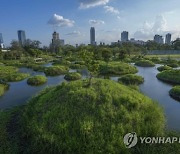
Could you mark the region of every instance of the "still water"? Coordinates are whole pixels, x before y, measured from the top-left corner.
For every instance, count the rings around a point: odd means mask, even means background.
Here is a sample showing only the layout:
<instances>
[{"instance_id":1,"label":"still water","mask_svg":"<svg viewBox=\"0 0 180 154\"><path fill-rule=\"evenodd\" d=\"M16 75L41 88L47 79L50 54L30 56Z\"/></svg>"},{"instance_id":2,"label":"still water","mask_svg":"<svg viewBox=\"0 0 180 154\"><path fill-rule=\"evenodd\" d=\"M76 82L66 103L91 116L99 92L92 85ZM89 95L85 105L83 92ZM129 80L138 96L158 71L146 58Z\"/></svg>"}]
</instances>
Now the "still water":
<instances>
[{"instance_id":1,"label":"still water","mask_svg":"<svg viewBox=\"0 0 180 154\"><path fill-rule=\"evenodd\" d=\"M144 77L145 81L140 87L141 92L143 93L154 100L159 102L160 104L164 109L167 122L167 128L173 130L179 130L180 132L180 103L170 97L168 92L172 87L173 86L160 81L156 78L157 72L158 74L157 67L160 65L156 65L156 67L149 68L137 67L139 71L138 74L139 75ZM66 80L64 80L64 75L59 75L61 76L52 77L48 77L48 82L45 84L41 86L36 87L30 86L26 83L28 79L18 82L12 82L11 81L9 90L2 96L0 98L0 109L5 109L12 108L12 107L24 104L33 96L34 96L43 89L48 86L53 86L61 83ZM40 72L36 72L31 69L24 68L20 68L20 72L28 73L32 76L37 75L45 75L44 73ZM86 71L82 71L83 78L84 78L88 75ZM113 77L110 79L116 80L117 82L118 77ZM51 64L47 64L44 66L48 67L52 65ZM69 70L73 72L77 70Z\"/></svg>"},{"instance_id":2,"label":"still water","mask_svg":"<svg viewBox=\"0 0 180 154\"><path fill-rule=\"evenodd\" d=\"M143 76L145 80L144 84L140 85L140 91L154 100L159 102L159 103L164 109L167 122L167 128L173 130L179 130L180 132L180 103L169 96L169 91L172 87L172 85L168 84L165 83L157 79L156 76L159 72L157 69L160 65L156 65L155 67L146 68L142 67L137 67L139 71L138 74L138 75Z\"/></svg>"}]
</instances>

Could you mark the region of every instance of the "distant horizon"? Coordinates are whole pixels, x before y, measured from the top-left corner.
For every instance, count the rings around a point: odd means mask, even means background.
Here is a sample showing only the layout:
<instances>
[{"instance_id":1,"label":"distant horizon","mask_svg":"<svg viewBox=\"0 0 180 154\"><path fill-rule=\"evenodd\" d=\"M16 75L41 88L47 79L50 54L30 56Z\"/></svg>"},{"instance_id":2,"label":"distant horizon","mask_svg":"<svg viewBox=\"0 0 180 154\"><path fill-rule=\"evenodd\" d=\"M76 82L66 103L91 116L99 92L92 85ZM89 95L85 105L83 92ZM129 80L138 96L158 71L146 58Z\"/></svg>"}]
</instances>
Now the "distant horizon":
<instances>
[{"instance_id":1,"label":"distant horizon","mask_svg":"<svg viewBox=\"0 0 180 154\"><path fill-rule=\"evenodd\" d=\"M9 47L11 40L18 40L17 31L20 30L24 30L26 34L26 39L39 40L43 45L48 46L51 42L53 30L55 30L60 34L60 38L65 40L66 44L76 45L77 44L90 44L90 32L89 34L90 27L95 27L96 31L96 39L97 43L104 42L107 44L111 44L111 42L115 42L121 39L120 35L122 31L129 31L129 39L134 38L137 40L144 40L142 41L152 40L155 34L161 35L165 38L166 33L172 33L172 41L179 37L180 33L180 23L178 15L180 11L179 7L180 1L176 0L171 1L165 0L161 1L153 0L149 0L145 1L141 0L136 1L126 0L120 0L122 1L114 0L68 0L64 2L60 0L56 0L53 2L40 0L38 1L33 0L29 1L17 0L19 1L2 0L0 8L1 20L3 21L0 26L0 32L3 36L4 44Z\"/></svg>"}]
</instances>

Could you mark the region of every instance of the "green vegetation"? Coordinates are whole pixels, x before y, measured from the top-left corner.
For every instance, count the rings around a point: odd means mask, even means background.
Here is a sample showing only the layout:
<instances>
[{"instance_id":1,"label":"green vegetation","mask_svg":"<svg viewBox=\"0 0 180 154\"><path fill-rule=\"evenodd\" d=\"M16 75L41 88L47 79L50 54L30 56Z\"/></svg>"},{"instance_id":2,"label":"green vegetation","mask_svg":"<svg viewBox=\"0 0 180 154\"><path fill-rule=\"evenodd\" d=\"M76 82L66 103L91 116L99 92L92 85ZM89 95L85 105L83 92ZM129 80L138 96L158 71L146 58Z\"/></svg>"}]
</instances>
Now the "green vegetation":
<instances>
[{"instance_id":1,"label":"green vegetation","mask_svg":"<svg viewBox=\"0 0 180 154\"><path fill-rule=\"evenodd\" d=\"M177 63L169 63L171 64L166 64L170 67L175 68L179 67L179 64Z\"/></svg>"},{"instance_id":2,"label":"green vegetation","mask_svg":"<svg viewBox=\"0 0 180 154\"><path fill-rule=\"evenodd\" d=\"M180 86L176 86L172 88L169 92L170 96L175 99L179 101L180 101Z\"/></svg>"},{"instance_id":3,"label":"green vegetation","mask_svg":"<svg viewBox=\"0 0 180 154\"><path fill-rule=\"evenodd\" d=\"M67 81L78 80L82 78L81 74L74 72L70 73L69 73L65 75L64 79L69 80Z\"/></svg>"},{"instance_id":4,"label":"green vegetation","mask_svg":"<svg viewBox=\"0 0 180 154\"><path fill-rule=\"evenodd\" d=\"M47 78L44 76L39 75L31 77L27 80L27 82L30 86L31 85L36 86L41 85L47 82Z\"/></svg>"},{"instance_id":5,"label":"green vegetation","mask_svg":"<svg viewBox=\"0 0 180 154\"><path fill-rule=\"evenodd\" d=\"M161 72L167 70L172 70L172 67L167 66L165 65L166 66L161 66L156 69Z\"/></svg>"},{"instance_id":6,"label":"green vegetation","mask_svg":"<svg viewBox=\"0 0 180 154\"><path fill-rule=\"evenodd\" d=\"M164 71L158 74L157 73L157 77L158 79L163 81L166 82L174 84L180 84L180 70L166 70L168 71Z\"/></svg>"},{"instance_id":7,"label":"green vegetation","mask_svg":"<svg viewBox=\"0 0 180 154\"><path fill-rule=\"evenodd\" d=\"M45 69L45 74L48 76L54 76L66 74L68 72L68 68L64 66L51 66L53 67L49 67Z\"/></svg>"},{"instance_id":8,"label":"green vegetation","mask_svg":"<svg viewBox=\"0 0 180 154\"><path fill-rule=\"evenodd\" d=\"M132 74L127 74L129 75L125 75L118 79L118 81L124 83L122 84L131 85L138 85L143 83L144 82L144 78L140 76Z\"/></svg>"},{"instance_id":9,"label":"green vegetation","mask_svg":"<svg viewBox=\"0 0 180 154\"><path fill-rule=\"evenodd\" d=\"M141 60L137 62L136 61L135 65L143 67L154 67L155 65L152 61L148 60Z\"/></svg>"},{"instance_id":10,"label":"green vegetation","mask_svg":"<svg viewBox=\"0 0 180 154\"><path fill-rule=\"evenodd\" d=\"M8 90L9 86L8 84L2 83L4 84L0 83L0 96L1 96L6 92L4 91Z\"/></svg>"},{"instance_id":11,"label":"green vegetation","mask_svg":"<svg viewBox=\"0 0 180 154\"><path fill-rule=\"evenodd\" d=\"M70 67L72 69L83 69L88 68L84 65L78 64L71 64Z\"/></svg>"},{"instance_id":12,"label":"green vegetation","mask_svg":"<svg viewBox=\"0 0 180 154\"><path fill-rule=\"evenodd\" d=\"M67 66L71 65L71 62L67 60L55 60L53 63L53 65L63 65Z\"/></svg>"},{"instance_id":13,"label":"green vegetation","mask_svg":"<svg viewBox=\"0 0 180 154\"><path fill-rule=\"evenodd\" d=\"M101 76L102 75L119 75L130 74L137 73L137 69L133 66L130 65L126 63L120 62L109 62L108 64L104 63L100 63L100 68L99 68Z\"/></svg>"},{"instance_id":14,"label":"green vegetation","mask_svg":"<svg viewBox=\"0 0 180 154\"><path fill-rule=\"evenodd\" d=\"M123 140L124 134L134 131L140 136L159 136L164 134L164 116L161 108L150 99L135 90L130 89L130 88L110 80L98 79L92 79L92 85L87 87L88 80L82 80L66 83L53 88L49 88L40 93L38 96L33 98L25 107L15 114L12 118L1 116L2 122L0 125L1 129L0 141L3 141L0 150L6 149L9 151L14 150L14 153L28 153L74 153L76 150L76 153L130 153L131 149L126 149ZM6 125L11 126L15 123L16 128L9 132ZM12 140L7 139L11 136L13 136Z\"/></svg>"},{"instance_id":15,"label":"green vegetation","mask_svg":"<svg viewBox=\"0 0 180 154\"><path fill-rule=\"evenodd\" d=\"M1 66L0 69L0 80L2 80L6 82L12 82L19 81L23 80L29 76L29 74L24 73L20 73L18 72L18 68L10 66Z\"/></svg>"}]
</instances>

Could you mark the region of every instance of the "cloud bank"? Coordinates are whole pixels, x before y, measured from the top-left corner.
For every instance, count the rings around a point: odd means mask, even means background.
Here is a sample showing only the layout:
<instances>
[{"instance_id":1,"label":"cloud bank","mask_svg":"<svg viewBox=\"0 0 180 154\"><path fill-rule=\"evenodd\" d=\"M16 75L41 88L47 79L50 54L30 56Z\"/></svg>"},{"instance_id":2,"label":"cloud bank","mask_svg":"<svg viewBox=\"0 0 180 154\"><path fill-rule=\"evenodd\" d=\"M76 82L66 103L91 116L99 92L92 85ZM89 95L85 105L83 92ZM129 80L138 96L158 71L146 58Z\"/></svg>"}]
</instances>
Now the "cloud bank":
<instances>
[{"instance_id":1,"label":"cloud bank","mask_svg":"<svg viewBox=\"0 0 180 154\"><path fill-rule=\"evenodd\" d=\"M70 27L74 26L74 23L76 23L72 20L66 19L62 16L55 14L49 19L48 24L56 27Z\"/></svg>"},{"instance_id":2,"label":"cloud bank","mask_svg":"<svg viewBox=\"0 0 180 154\"><path fill-rule=\"evenodd\" d=\"M74 31L70 33L65 34L67 35L76 36L80 36L81 35L80 31Z\"/></svg>"},{"instance_id":3,"label":"cloud bank","mask_svg":"<svg viewBox=\"0 0 180 154\"><path fill-rule=\"evenodd\" d=\"M116 14L116 15L120 14L119 10L114 8L114 7L106 5L105 7L104 5L104 8L108 14L109 13Z\"/></svg>"},{"instance_id":4,"label":"cloud bank","mask_svg":"<svg viewBox=\"0 0 180 154\"><path fill-rule=\"evenodd\" d=\"M143 27L139 30L135 32L134 37L140 39L146 40L151 39L153 38L155 34L158 34L163 35L168 32L167 27L167 21L163 15L160 15L156 16L156 18L154 22L144 22Z\"/></svg>"},{"instance_id":5,"label":"cloud bank","mask_svg":"<svg viewBox=\"0 0 180 154\"><path fill-rule=\"evenodd\" d=\"M105 4L109 3L110 0L79 0L80 4L80 8L83 9L85 9L98 6L103 5L107 5Z\"/></svg>"},{"instance_id":6,"label":"cloud bank","mask_svg":"<svg viewBox=\"0 0 180 154\"><path fill-rule=\"evenodd\" d=\"M89 20L89 24L94 25L100 25L105 24L105 22L101 20Z\"/></svg>"}]
</instances>

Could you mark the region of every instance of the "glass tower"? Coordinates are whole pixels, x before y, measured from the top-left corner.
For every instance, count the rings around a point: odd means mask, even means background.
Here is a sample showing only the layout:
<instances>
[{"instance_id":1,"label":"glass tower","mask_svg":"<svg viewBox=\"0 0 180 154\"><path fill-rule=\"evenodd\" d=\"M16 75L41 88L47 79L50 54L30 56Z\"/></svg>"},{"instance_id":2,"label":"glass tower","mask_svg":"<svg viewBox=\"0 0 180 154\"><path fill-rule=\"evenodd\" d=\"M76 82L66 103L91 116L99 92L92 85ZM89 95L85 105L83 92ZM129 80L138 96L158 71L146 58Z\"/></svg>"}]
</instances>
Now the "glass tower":
<instances>
[{"instance_id":1,"label":"glass tower","mask_svg":"<svg viewBox=\"0 0 180 154\"><path fill-rule=\"evenodd\" d=\"M95 28L93 27L91 27L90 32L90 44L92 45L96 45L95 36Z\"/></svg>"},{"instance_id":2,"label":"glass tower","mask_svg":"<svg viewBox=\"0 0 180 154\"><path fill-rule=\"evenodd\" d=\"M18 38L20 45L24 46L26 42L26 38L25 31L21 30L19 30L18 33Z\"/></svg>"}]
</instances>

